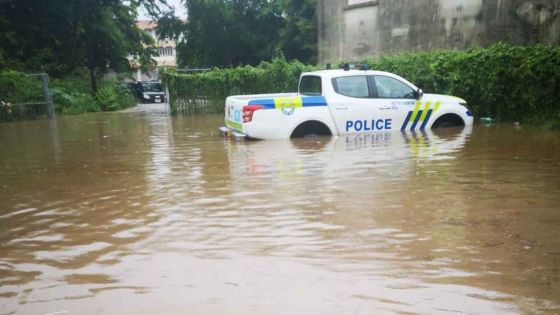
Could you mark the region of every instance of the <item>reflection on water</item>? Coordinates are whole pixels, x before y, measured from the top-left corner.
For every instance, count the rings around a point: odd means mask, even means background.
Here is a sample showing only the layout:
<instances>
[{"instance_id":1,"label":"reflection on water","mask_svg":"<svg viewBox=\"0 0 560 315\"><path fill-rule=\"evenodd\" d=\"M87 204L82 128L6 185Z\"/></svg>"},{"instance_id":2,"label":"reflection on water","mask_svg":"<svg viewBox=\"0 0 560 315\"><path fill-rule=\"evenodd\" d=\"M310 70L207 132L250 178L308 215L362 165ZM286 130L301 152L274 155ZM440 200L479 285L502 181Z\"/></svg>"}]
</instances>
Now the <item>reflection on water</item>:
<instances>
[{"instance_id":1,"label":"reflection on water","mask_svg":"<svg viewBox=\"0 0 560 315\"><path fill-rule=\"evenodd\" d=\"M226 313L467 313L560 313L560 142L558 133L504 126L419 133L384 133L287 141L230 142L217 136L222 116L170 117L158 112L84 115L60 118L56 124L41 121L0 124L0 314L165 313L221 314Z\"/></svg>"}]
</instances>

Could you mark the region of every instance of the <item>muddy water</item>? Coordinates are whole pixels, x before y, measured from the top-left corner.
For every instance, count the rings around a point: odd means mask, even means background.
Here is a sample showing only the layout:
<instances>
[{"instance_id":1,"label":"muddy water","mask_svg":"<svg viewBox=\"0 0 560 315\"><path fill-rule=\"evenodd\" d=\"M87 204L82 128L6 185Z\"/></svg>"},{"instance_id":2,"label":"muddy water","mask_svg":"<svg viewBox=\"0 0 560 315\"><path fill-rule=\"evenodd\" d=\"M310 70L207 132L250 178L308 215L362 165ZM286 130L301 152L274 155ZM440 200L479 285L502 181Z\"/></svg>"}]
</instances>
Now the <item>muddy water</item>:
<instances>
[{"instance_id":1,"label":"muddy water","mask_svg":"<svg viewBox=\"0 0 560 315\"><path fill-rule=\"evenodd\" d=\"M523 127L516 129L508 125L421 134L390 133L299 141L268 141L237 143L219 138L220 115L170 118L163 114L140 112L61 117L56 123L41 121L0 124L0 314L260 314L485 313L560 313L560 134Z\"/></svg>"}]
</instances>

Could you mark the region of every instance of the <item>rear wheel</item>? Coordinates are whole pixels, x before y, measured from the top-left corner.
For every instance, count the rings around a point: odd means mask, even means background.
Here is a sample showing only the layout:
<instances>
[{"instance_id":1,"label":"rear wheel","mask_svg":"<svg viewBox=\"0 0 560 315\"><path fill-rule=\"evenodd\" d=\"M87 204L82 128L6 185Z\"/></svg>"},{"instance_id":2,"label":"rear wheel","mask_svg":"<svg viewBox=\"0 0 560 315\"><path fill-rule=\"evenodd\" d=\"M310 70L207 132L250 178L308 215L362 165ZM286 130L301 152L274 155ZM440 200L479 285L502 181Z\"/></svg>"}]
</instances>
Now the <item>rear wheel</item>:
<instances>
[{"instance_id":1,"label":"rear wheel","mask_svg":"<svg viewBox=\"0 0 560 315\"><path fill-rule=\"evenodd\" d=\"M332 135L330 130L324 123L317 121L308 121L299 125L291 134L290 138L310 138L320 136L328 136Z\"/></svg>"}]
</instances>

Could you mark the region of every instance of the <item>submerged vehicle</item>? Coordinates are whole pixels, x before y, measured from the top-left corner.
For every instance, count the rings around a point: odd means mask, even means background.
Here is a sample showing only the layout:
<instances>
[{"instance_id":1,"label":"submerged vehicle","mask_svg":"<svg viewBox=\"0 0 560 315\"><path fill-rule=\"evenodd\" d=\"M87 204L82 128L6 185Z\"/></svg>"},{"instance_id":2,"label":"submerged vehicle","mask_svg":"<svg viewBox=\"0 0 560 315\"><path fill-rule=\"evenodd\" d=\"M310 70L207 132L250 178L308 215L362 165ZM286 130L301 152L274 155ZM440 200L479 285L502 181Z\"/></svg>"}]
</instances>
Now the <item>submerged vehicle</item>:
<instances>
[{"instance_id":1,"label":"submerged vehicle","mask_svg":"<svg viewBox=\"0 0 560 315\"><path fill-rule=\"evenodd\" d=\"M300 78L298 93L288 93L228 96L225 103L225 127L220 128L221 133L237 138L276 139L302 137L313 135L339 135L363 133L379 131L406 130L415 131L434 128L456 126L469 126L473 124L473 115L467 107L466 101L458 97L426 93L405 79L395 74L381 71L343 69L345 70L325 70L303 73Z\"/></svg>"}]
</instances>

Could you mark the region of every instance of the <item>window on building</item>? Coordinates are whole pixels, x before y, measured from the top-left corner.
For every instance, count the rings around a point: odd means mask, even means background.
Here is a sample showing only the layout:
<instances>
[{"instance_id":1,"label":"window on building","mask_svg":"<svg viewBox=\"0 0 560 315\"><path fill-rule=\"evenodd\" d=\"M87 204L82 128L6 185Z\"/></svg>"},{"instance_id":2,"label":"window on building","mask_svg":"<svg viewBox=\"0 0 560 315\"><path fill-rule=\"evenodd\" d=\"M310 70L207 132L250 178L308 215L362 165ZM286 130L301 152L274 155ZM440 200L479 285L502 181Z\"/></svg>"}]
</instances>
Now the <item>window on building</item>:
<instances>
[{"instance_id":1,"label":"window on building","mask_svg":"<svg viewBox=\"0 0 560 315\"><path fill-rule=\"evenodd\" d=\"M415 94L413 89L406 84L394 78L385 76L375 76L375 85L377 90L377 94L379 98L405 98L410 99L415 98Z\"/></svg>"},{"instance_id":2,"label":"window on building","mask_svg":"<svg viewBox=\"0 0 560 315\"><path fill-rule=\"evenodd\" d=\"M333 84L335 91L339 94L351 97L361 98L365 98L369 97L369 92L367 76L363 75L358 76L347 76L335 78L333 80Z\"/></svg>"},{"instance_id":3,"label":"window on building","mask_svg":"<svg viewBox=\"0 0 560 315\"><path fill-rule=\"evenodd\" d=\"M173 47L158 47L158 50L159 56L173 56L174 54L174 52Z\"/></svg>"}]
</instances>

